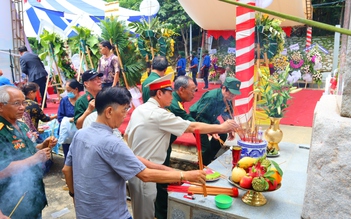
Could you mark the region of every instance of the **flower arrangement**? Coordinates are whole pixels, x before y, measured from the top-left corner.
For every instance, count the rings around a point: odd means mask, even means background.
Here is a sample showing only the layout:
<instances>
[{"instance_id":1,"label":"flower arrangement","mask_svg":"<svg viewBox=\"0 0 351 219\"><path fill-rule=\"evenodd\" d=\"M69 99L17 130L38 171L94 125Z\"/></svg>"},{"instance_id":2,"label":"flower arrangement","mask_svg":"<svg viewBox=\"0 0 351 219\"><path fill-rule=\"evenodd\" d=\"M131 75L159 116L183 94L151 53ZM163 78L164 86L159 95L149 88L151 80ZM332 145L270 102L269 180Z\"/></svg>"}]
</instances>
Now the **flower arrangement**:
<instances>
[{"instance_id":1,"label":"flower arrangement","mask_svg":"<svg viewBox=\"0 0 351 219\"><path fill-rule=\"evenodd\" d=\"M280 72L284 71L289 64L288 59L288 57L280 54L280 55L275 56L272 60L273 65L276 72Z\"/></svg>"},{"instance_id":2,"label":"flower arrangement","mask_svg":"<svg viewBox=\"0 0 351 219\"><path fill-rule=\"evenodd\" d=\"M229 53L230 54L226 53L219 52L216 54L212 54L210 55L211 61L211 66L209 76L209 80L216 81L218 80L220 75L225 72L226 67L229 67L230 69L229 74L226 76L229 77L235 76L236 57L235 54Z\"/></svg>"},{"instance_id":3,"label":"flower arrangement","mask_svg":"<svg viewBox=\"0 0 351 219\"><path fill-rule=\"evenodd\" d=\"M225 55L223 62L223 67L229 67L231 71L231 72L235 74L236 61L236 57L235 54L230 53L230 54Z\"/></svg>"},{"instance_id":4,"label":"flower arrangement","mask_svg":"<svg viewBox=\"0 0 351 219\"><path fill-rule=\"evenodd\" d=\"M322 66L321 62L322 60L322 56L317 47L313 47L310 51L305 52L305 51L296 50L289 52L288 56L281 55L277 56L272 59L272 63L276 72L282 72L288 66L290 67L289 74L287 75L289 83L294 83L298 80L303 80L309 82L313 81L319 85L322 81L322 75L319 70Z\"/></svg>"},{"instance_id":5,"label":"flower arrangement","mask_svg":"<svg viewBox=\"0 0 351 219\"><path fill-rule=\"evenodd\" d=\"M213 71L209 71L209 76L208 77L210 81L218 81L219 79L220 74L218 73L216 72L218 71L211 70Z\"/></svg>"},{"instance_id":6,"label":"flower arrangement","mask_svg":"<svg viewBox=\"0 0 351 219\"><path fill-rule=\"evenodd\" d=\"M290 56L290 67L293 69L297 69L301 68L304 63L304 58L300 51L296 50L292 52Z\"/></svg>"},{"instance_id":7,"label":"flower arrangement","mask_svg":"<svg viewBox=\"0 0 351 219\"><path fill-rule=\"evenodd\" d=\"M257 82L255 92L261 94L262 100L258 101L258 105L261 106L269 117L278 118L282 118L288 106L288 100L291 99L291 94L297 92L301 90L291 86L291 85L288 81L288 77L290 69L288 65L284 71L280 73L276 72L271 75L269 74L262 74L259 69L259 72L261 79L258 84Z\"/></svg>"}]
</instances>

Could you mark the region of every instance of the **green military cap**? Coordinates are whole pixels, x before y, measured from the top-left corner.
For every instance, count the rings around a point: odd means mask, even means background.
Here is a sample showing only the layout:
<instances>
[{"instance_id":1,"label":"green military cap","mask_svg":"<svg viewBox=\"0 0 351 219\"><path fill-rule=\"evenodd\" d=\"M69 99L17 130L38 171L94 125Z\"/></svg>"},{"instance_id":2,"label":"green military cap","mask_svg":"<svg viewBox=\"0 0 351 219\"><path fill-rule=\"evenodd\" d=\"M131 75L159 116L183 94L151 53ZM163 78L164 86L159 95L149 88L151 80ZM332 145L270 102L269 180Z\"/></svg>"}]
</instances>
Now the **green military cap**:
<instances>
[{"instance_id":1,"label":"green military cap","mask_svg":"<svg viewBox=\"0 0 351 219\"><path fill-rule=\"evenodd\" d=\"M183 51L179 51L179 55L183 57L185 56L185 52Z\"/></svg>"},{"instance_id":2,"label":"green military cap","mask_svg":"<svg viewBox=\"0 0 351 219\"><path fill-rule=\"evenodd\" d=\"M223 85L223 86L227 87L232 94L239 95L241 94L240 89L241 82L237 79L233 77L227 77L224 82Z\"/></svg>"}]
</instances>

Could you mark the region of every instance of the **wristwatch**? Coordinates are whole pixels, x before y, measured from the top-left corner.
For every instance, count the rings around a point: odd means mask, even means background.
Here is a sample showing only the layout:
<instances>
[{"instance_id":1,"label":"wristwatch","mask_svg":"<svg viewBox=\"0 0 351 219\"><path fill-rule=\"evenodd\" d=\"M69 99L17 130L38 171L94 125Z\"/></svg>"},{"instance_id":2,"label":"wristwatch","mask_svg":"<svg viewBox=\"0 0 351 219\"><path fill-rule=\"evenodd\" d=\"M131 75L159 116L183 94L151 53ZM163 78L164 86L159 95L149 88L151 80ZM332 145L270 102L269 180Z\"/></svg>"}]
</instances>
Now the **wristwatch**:
<instances>
[{"instance_id":1,"label":"wristwatch","mask_svg":"<svg viewBox=\"0 0 351 219\"><path fill-rule=\"evenodd\" d=\"M74 197L74 193L71 193L69 190L69 194L73 199Z\"/></svg>"}]
</instances>

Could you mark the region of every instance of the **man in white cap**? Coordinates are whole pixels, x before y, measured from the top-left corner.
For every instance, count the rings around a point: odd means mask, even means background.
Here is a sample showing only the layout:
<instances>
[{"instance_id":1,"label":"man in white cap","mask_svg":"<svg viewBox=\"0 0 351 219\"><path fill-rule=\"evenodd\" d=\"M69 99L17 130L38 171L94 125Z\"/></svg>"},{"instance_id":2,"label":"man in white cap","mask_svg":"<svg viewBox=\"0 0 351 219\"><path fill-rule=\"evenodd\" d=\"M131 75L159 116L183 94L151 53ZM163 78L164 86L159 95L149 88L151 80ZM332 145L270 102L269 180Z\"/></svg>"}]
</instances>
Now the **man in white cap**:
<instances>
[{"instance_id":1,"label":"man in white cap","mask_svg":"<svg viewBox=\"0 0 351 219\"><path fill-rule=\"evenodd\" d=\"M228 120L220 125L209 125L204 123L185 121L164 108L170 106L172 99L172 86L171 79L172 75L166 75L146 85L150 90L150 98L147 102L136 108L132 114L130 121L126 129L125 136L128 143L135 155L140 156L152 162L159 164L163 164L166 158L171 134L179 136L186 132L194 132L198 129L200 133L224 133L231 132L236 125L235 120ZM154 218L155 213L154 208L154 204L156 197L156 183L143 182L136 177L129 180L129 187L132 201L133 215L135 219L148 218Z\"/></svg>"}]
</instances>

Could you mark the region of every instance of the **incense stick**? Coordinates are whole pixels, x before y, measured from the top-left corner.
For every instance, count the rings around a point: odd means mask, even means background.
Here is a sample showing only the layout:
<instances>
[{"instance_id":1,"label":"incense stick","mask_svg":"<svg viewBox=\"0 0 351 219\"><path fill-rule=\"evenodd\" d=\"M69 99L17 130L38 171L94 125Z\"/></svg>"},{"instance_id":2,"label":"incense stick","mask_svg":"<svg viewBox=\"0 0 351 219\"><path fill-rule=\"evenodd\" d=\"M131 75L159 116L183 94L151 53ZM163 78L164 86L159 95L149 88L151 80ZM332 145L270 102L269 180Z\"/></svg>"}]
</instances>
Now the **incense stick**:
<instances>
[{"instance_id":1,"label":"incense stick","mask_svg":"<svg viewBox=\"0 0 351 219\"><path fill-rule=\"evenodd\" d=\"M200 134L198 129L196 129L195 132L196 142L198 153L199 169L202 170L203 170L203 163L202 156L201 143ZM201 187L203 187L203 192L205 198L207 195L206 186L205 184Z\"/></svg>"},{"instance_id":2,"label":"incense stick","mask_svg":"<svg viewBox=\"0 0 351 219\"><path fill-rule=\"evenodd\" d=\"M15 211L18 207L24 198L27 192L25 192L21 197L12 211L9 216L10 219L11 217L14 213Z\"/></svg>"},{"instance_id":3,"label":"incense stick","mask_svg":"<svg viewBox=\"0 0 351 219\"><path fill-rule=\"evenodd\" d=\"M206 193L210 195L226 194L227 195L234 197L238 197L238 190L236 187L230 188L221 187L211 186L205 186L206 188ZM171 192L175 192L188 193L190 192L196 194L204 194L203 188L200 187L201 186L204 187L203 186L202 184L196 184L200 186L176 186L172 185L168 186L167 190Z\"/></svg>"}]
</instances>

